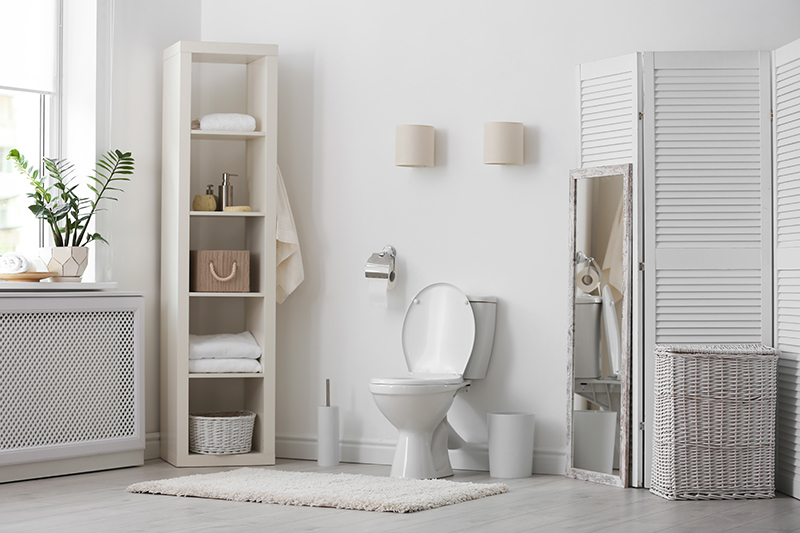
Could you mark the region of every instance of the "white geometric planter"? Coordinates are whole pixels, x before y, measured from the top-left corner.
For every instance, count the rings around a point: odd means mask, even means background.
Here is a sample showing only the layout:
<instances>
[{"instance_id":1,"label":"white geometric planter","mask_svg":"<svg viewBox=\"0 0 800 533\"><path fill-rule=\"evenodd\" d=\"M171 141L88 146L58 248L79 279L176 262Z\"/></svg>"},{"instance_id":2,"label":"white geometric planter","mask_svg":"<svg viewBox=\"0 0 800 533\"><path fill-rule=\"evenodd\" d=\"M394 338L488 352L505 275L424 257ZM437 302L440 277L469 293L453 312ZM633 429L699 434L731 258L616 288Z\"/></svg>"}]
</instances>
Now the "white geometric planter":
<instances>
[{"instance_id":1,"label":"white geometric planter","mask_svg":"<svg viewBox=\"0 0 800 533\"><path fill-rule=\"evenodd\" d=\"M49 271L58 274L50 280L56 282L79 282L88 264L88 247L83 246L79 247L48 247L39 249L40 258L43 260Z\"/></svg>"}]
</instances>

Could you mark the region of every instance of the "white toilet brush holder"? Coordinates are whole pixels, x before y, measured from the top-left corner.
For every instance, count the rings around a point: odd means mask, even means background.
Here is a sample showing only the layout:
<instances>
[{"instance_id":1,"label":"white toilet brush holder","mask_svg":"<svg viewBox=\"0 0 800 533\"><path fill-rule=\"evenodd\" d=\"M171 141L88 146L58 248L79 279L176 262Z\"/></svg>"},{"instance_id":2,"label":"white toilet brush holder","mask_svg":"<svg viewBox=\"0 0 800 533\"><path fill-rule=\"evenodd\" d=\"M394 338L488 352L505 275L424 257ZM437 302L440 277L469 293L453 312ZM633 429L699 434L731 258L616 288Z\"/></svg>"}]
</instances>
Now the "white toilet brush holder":
<instances>
[{"instance_id":1,"label":"white toilet brush holder","mask_svg":"<svg viewBox=\"0 0 800 533\"><path fill-rule=\"evenodd\" d=\"M318 466L325 467L330 467L338 465L340 461L339 418L339 406L330 406L330 380L326 380L326 406L318 406Z\"/></svg>"}]
</instances>

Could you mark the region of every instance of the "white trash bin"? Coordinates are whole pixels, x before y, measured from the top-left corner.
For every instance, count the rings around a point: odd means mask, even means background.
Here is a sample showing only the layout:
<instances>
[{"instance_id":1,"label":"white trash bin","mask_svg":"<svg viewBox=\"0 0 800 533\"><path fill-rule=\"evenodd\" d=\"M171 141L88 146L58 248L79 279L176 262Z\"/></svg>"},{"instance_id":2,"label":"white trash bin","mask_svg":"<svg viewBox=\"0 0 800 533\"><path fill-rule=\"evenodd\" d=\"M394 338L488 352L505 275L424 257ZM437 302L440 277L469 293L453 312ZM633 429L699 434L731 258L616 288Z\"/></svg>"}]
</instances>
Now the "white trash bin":
<instances>
[{"instance_id":1,"label":"white trash bin","mask_svg":"<svg viewBox=\"0 0 800 533\"><path fill-rule=\"evenodd\" d=\"M489 453L490 476L498 478L517 478L530 477L532 473L535 415L531 413L511 412L488 413Z\"/></svg>"}]
</instances>

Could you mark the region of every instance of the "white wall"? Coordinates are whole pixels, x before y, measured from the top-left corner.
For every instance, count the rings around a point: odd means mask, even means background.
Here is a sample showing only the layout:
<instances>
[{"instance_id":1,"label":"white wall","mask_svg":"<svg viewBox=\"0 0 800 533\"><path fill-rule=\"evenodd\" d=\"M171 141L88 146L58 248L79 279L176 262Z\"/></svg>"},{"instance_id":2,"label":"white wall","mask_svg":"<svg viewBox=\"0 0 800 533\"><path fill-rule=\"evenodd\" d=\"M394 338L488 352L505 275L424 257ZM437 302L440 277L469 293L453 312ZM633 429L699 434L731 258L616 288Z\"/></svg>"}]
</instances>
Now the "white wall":
<instances>
[{"instance_id":1,"label":"white wall","mask_svg":"<svg viewBox=\"0 0 800 533\"><path fill-rule=\"evenodd\" d=\"M109 220L112 226L103 234L112 244L109 250L111 268L107 278L118 282L120 291L144 291L146 299L146 362L146 432L153 434L159 430L160 262L161 206L161 140L162 50L179 40L200 40L200 0L115 0L113 4L113 66L109 148L131 151L135 159L135 176L124 188L126 192L110 207ZM157 453L157 443L148 442L148 454Z\"/></svg>"},{"instance_id":2,"label":"white wall","mask_svg":"<svg viewBox=\"0 0 800 533\"><path fill-rule=\"evenodd\" d=\"M315 457L316 405L323 401L324 378L332 378L334 403L341 406L344 460L389 462L396 432L375 407L367 387L370 377L404 373L399 333L407 301L425 284L446 280L473 294L495 294L499 299L496 346L487 378L456 399L452 423L469 442L486 442L486 411L519 410L536 412L536 471L560 472L565 441L567 216L568 170L575 165L577 125L574 66L578 63L643 50L771 49L799 37L800 3L789 0L549 1L512 0L478 1L410 0L377 3L373 0L201 0L199 14L202 40L280 44L279 155L303 246L307 280L278 310L278 452L282 456ZM161 49L177 39L197 39L195 1L171 2L117 0L114 99L117 120L113 144L135 151L138 177L128 190L125 216L115 222L114 276L124 288L148 291L148 432L157 427L159 173ZM482 165L482 122L496 119L526 123L526 164L520 168ZM427 123L437 127L437 166L428 170L394 167L394 127L404 123ZM368 307L363 268L367 257L389 243L398 249L400 280L386 311ZM486 465L480 445L473 461L464 453L454 459L455 466Z\"/></svg>"}]
</instances>

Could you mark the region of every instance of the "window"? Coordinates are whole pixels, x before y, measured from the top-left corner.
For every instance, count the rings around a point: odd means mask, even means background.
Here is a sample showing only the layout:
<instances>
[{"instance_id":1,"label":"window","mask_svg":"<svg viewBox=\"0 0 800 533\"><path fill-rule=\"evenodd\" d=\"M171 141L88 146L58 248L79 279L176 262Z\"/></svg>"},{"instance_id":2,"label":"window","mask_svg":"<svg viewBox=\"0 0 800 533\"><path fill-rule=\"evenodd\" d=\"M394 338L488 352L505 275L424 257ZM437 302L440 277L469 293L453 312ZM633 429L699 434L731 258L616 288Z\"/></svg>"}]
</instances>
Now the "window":
<instances>
[{"instance_id":1,"label":"window","mask_svg":"<svg viewBox=\"0 0 800 533\"><path fill-rule=\"evenodd\" d=\"M34 2L24 2L17 0L0 0L0 50L4 50L0 57L0 252L17 251L29 256L37 256L36 249L41 243L40 223L28 210L29 185L6 158L9 150L16 148L33 164L40 162L43 155L57 157L57 130L56 126L58 63L60 42L59 35L60 0L38 0Z\"/></svg>"}]
</instances>

